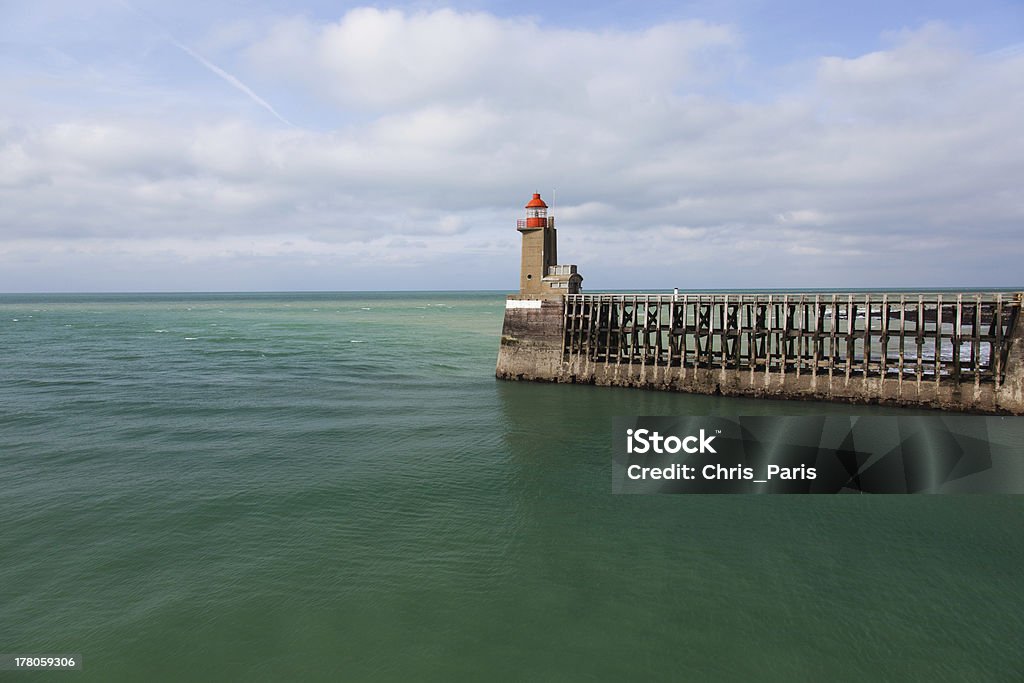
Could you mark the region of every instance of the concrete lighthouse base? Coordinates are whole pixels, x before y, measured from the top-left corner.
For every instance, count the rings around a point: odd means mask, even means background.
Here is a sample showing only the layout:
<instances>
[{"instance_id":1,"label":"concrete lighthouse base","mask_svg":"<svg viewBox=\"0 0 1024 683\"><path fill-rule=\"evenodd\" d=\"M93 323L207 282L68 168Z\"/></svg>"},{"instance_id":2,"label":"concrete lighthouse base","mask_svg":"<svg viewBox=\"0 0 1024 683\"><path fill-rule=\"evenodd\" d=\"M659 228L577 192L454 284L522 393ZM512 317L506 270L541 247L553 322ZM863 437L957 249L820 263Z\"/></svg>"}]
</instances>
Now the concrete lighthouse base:
<instances>
[{"instance_id":1,"label":"concrete lighthouse base","mask_svg":"<svg viewBox=\"0 0 1024 683\"><path fill-rule=\"evenodd\" d=\"M563 352L563 331L565 308L562 297L542 299L519 297L509 297L506 302L506 308L497 363L496 376L501 379L547 381L556 381L561 369Z\"/></svg>"}]
</instances>

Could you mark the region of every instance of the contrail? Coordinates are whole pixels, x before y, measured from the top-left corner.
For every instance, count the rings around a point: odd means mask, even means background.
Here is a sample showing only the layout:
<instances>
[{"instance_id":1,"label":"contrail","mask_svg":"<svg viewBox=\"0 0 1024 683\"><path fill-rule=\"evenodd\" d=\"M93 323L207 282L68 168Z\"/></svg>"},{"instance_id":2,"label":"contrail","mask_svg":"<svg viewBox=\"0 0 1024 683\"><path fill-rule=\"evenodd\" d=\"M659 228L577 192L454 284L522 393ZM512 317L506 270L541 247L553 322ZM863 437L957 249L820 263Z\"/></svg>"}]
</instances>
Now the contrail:
<instances>
[{"instance_id":1,"label":"contrail","mask_svg":"<svg viewBox=\"0 0 1024 683\"><path fill-rule=\"evenodd\" d=\"M1019 42L985 53L985 56L1000 58L1011 58L1024 53L1024 42Z\"/></svg>"},{"instance_id":2,"label":"contrail","mask_svg":"<svg viewBox=\"0 0 1024 683\"><path fill-rule=\"evenodd\" d=\"M240 91L257 104L269 112L281 122L291 127L296 127L278 112L267 102L239 79L211 62L175 38L170 32L158 19L147 12L132 5L125 0L121 0L120 4L128 10L140 15L152 22L162 31L170 42L212 72Z\"/></svg>"},{"instance_id":3,"label":"contrail","mask_svg":"<svg viewBox=\"0 0 1024 683\"><path fill-rule=\"evenodd\" d=\"M275 110L270 104L237 78L206 59L188 47L170 36L169 41L211 71L245 94L253 101L261 106L283 123L294 128L295 126Z\"/></svg>"}]
</instances>

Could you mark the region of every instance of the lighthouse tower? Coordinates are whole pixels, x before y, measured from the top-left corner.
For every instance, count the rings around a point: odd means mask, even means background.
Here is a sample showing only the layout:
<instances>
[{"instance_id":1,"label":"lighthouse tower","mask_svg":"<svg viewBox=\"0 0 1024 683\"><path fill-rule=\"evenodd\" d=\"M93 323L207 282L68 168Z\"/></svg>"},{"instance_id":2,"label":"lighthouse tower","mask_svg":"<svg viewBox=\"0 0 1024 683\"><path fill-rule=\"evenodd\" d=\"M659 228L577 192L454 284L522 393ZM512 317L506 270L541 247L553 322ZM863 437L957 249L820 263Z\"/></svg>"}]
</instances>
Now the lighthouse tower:
<instances>
[{"instance_id":1,"label":"lighthouse tower","mask_svg":"<svg viewBox=\"0 0 1024 683\"><path fill-rule=\"evenodd\" d=\"M554 225L554 216L547 216L548 206L541 198L539 193L534 193L532 198L526 205L526 218L517 220L517 229L523 235L520 281L520 296L547 298L579 293L581 289L582 276L578 274L576 265L557 265L557 237Z\"/></svg>"}]
</instances>

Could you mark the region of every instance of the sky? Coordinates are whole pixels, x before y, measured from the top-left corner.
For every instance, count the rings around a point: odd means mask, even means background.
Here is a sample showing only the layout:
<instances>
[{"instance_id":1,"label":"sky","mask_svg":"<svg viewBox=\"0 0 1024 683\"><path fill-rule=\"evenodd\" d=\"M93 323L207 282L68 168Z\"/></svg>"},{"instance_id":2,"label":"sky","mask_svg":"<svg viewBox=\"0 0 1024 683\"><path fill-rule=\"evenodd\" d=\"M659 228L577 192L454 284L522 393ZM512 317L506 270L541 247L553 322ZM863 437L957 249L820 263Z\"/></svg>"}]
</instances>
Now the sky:
<instances>
[{"instance_id":1,"label":"sky","mask_svg":"<svg viewBox=\"0 0 1024 683\"><path fill-rule=\"evenodd\" d=\"M558 227L560 262L578 264L586 290L696 288L1024 287L1024 1L1001 0L843 3L753 0L678 2L420 2L379 4L299 1L0 0L0 292L71 292L512 289L518 286L520 236L514 225L534 191L548 200Z\"/></svg>"}]
</instances>

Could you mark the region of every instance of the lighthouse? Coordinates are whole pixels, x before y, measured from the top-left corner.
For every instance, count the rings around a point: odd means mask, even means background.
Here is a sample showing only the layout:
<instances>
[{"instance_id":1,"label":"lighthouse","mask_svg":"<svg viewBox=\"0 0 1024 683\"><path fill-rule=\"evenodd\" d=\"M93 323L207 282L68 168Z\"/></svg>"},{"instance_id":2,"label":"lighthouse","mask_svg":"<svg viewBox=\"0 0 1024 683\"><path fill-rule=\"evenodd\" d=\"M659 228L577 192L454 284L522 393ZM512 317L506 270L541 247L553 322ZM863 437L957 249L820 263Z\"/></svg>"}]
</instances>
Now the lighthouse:
<instances>
[{"instance_id":1,"label":"lighthouse","mask_svg":"<svg viewBox=\"0 0 1024 683\"><path fill-rule=\"evenodd\" d=\"M520 283L520 296L545 298L558 297L565 294L578 294L581 290L582 276L578 274L576 265L557 265L557 237L554 225L554 217L548 215L548 207L539 194L535 192L529 202L525 205L526 217L517 221L517 230L522 233L522 249Z\"/></svg>"}]
</instances>

